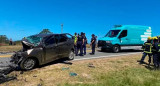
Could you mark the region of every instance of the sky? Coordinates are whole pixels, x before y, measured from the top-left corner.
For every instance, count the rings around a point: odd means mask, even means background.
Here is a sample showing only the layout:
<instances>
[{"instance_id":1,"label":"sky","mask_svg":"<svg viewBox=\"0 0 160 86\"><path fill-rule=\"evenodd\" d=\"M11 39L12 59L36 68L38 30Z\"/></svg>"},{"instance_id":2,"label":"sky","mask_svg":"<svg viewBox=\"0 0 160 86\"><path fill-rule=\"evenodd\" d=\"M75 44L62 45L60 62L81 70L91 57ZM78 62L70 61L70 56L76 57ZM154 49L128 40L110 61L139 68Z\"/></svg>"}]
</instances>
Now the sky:
<instances>
[{"instance_id":1,"label":"sky","mask_svg":"<svg viewBox=\"0 0 160 86\"><path fill-rule=\"evenodd\" d=\"M150 26L152 27L153 35L160 35L160 0L0 0L0 35L7 35L8 39L12 38L12 40L20 40L24 37L26 37L32 35L37 34L45 28L49 28L51 32L56 33L61 33L61 25L63 22L63 32L65 33L69 33L73 35L76 31L77 33L84 32L85 32L88 39L92 38L91 37L91 34L94 34L98 36L98 38L103 37L113 26L114 25L143 25Z\"/></svg>"}]
</instances>

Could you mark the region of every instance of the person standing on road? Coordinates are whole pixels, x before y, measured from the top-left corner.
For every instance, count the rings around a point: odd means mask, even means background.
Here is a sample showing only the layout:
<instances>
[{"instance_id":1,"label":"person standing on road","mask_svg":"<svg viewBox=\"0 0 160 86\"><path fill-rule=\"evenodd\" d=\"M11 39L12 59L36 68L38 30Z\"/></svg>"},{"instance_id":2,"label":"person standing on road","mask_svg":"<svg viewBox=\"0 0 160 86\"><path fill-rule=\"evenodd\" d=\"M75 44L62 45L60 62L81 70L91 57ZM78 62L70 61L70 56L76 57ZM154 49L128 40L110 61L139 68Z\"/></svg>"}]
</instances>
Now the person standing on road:
<instances>
[{"instance_id":1,"label":"person standing on road","mask_svg":"<svg viewBox=\"0 0 160 86\"><path fill-rule=\"evenodd\" d=\"M10 37L9 45L13 45L12 37L11 39Z\"/></svg>"},{"instance_id":2,"label":"person standing on road","mask_svg":"<svg viewBox=\"0 0 160 86\"><path fill-rule=\"evenodd\" d=\"M140 64L146 63L144 61L144 60L147 55L148 55L149 59L148 61L150 66L151 61L152 51L152 42L151 44L152 38L150 37L148 37L147 42L146 41L142 47L144 50L141 60L139 60L137 61L141 63Z\"/></svg>"},{"instance_id":3,"label":"person standing on road","mask_svg":"<svg viewBox=\"0 0 160 86\"><path fill-rule=\"evenodd\" d=\"M74 48L76 56L78 55L77 48L77 33L75 33L74 38Z\"/></svg>"},{"instance_id":4,"label":"person standing on road","mask_svg":"<svg viewBox=\"0 0 160 86\"><path fill-rule=\"evenodd\" d=\"M159 67L160 65L160 35L158 38L158 57Z\"/></svg>"},{"instance_id":5,"label":"person standing on road","mask_svg":"<svg viewBox=\"0 0 160 86\"><path fill-rule=\"evenodd\" d=\"M89 54L93 55L95 54L95 52L96 40L96 38L94 34L92 34L91 42L90 46L91 44L92 49L92 53Z\"/></svg>"},{"instance_id":6,"label":"person standing on road","mask_svg":"<svg viewBox=\"0 0 160 86\"><path fill-rule=\"evenodd\" d=\"M96 43L96 47L98 47L98 45L97 38L98 40L97 36L95 36L96 40L95 45Z\"/></svg>"},{"instance_id":7,"label":"person standing on road","mask_svg":"<svg viewBox=\"0 0 160 86\"><path fill-rule=\"evenodd\" d=\"M77 49L78 53L80 49L80 54L78 55L83 56L83 52L82 45L84 44L83 33L81 31L81 35L78 36L77 39L78 37L77 42Z\"/></svg>"},{"instance_id":8,"label":"person standing on road","mask_svg":"<svg viewBox=\"0 0 160 86\"><path fill-rule=\"evenodd\" d=\"M152 48L153 52L153 61L155 69L158 69L159 67L159 59L158 54L159 48L158 47L159 43L158 42L158 38L156 37L154 37L153 42L153 50Z\"/></svg>"},{"instance_id":9,"label":"person standing on road","mask_svg":"<svg viewBox=\"0 0 160 86\"><path fill-rule=\"evenodd\" d=\"M87 40L86 35L87 34L83 33L84 44L83 45L83 54L86 55L86 48Z\"/></svg>"}]
</instances>

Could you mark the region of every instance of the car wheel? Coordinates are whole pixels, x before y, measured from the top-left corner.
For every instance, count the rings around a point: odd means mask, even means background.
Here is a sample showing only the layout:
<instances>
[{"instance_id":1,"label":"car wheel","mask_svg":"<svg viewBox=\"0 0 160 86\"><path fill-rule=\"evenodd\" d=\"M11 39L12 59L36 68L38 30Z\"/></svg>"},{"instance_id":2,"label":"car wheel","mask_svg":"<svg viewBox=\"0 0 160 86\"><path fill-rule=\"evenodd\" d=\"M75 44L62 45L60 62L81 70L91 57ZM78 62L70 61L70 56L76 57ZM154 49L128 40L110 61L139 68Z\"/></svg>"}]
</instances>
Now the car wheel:
<instances>
[{"instance_id":1,"label":"car wheel","mask_svg":"<svg viewBox=\"0 0 160 86\"><path fill-rule=\"evenodd\" d=\"M113 46L113 51L114 53L118 53L120 51L120 47L118 45L114 45L116 46Z\"/></svg>"},{"instance_id":2,"label":"car wheel","mask_svg":"<svg viewBox=\"0 0 160 86\"><path fill-rule=\"evenodd\" d=\"M36 60L32 58L28 58L24 60L23 60L20 65L21 69L28 70L30 70L34 68L36 64Z\"/></svg>"},{"instance_id":3,"label":"car wheel","mask_svg":"<svg viewBox=\"0 0 160 86\"><path fill-rule=\"evenodd\" d=\"M74 51L71 51L69 55L68 60L73 60L75 56Z\"/></svg>"}]
</instances>

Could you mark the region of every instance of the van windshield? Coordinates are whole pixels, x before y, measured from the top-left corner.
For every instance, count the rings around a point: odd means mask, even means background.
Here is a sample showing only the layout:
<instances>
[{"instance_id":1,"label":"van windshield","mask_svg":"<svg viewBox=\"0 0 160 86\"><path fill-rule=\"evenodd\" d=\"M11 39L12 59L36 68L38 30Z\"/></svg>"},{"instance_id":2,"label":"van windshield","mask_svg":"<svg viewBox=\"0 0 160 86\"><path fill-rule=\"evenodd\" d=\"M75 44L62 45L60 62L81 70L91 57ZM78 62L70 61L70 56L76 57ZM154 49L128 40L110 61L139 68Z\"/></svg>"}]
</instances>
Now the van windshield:
<instances>
[{"instance_id":1,"label":"van windshield","mask_svg":"<svg viewBox=\"0 0 160 86\"><path fill-rule=\"evenodd\" d=\"M116 37L120 31L121 30L111 30L104 36L107 37Z\"/></svg>"}]
</instances>

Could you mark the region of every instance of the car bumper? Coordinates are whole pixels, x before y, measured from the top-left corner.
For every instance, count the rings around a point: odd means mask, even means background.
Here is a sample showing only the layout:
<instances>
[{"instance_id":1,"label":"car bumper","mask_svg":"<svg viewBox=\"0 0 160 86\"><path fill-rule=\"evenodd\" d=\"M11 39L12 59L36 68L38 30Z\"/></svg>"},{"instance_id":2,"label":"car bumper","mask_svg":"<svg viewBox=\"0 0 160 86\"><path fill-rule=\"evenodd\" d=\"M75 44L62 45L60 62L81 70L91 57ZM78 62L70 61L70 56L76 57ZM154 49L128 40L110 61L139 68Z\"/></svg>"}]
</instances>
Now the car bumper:
<instances>
[{"instance_id":1,"label":"car bumper","mask_svg":"<svg viewBox=\"0 0 160 86\"><path fill-rule=\"evenodd\" d=\"M98 48L108 49L112 49L113 47L114 46L110 43L106 43L105 41L99 41L98 44Z\"/></svg>"}]
</instances>

